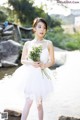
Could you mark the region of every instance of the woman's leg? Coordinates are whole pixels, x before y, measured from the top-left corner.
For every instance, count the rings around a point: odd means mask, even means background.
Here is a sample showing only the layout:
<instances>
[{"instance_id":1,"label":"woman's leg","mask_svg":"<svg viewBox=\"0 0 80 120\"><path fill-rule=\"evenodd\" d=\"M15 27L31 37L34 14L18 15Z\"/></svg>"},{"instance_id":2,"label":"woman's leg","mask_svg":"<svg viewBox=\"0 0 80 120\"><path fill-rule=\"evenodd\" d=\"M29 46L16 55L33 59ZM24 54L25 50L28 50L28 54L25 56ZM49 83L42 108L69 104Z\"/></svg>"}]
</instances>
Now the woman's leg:
<instances>
[{"instance_id":1,"label":"woman's leg","mask_svg":"<svg viewBox=\"0 0 80 120\"><path fill-rule=\"evenodd\" d=\"M42 99L40 98L37 103L37 107L38 111L39 120L43 120L43 110Z\"/></svg>"},{"instance_id":2,"label":"woman's leg","mask_svg":"<svg viewBox=\"0 0 80 120\"><path fill-rule=\"evenodd\" d=\"M34 101L28 98L27 99L25 105L22 112L21 120L27 120L27 119L29 112L31 106L33 102Z\"/></svg>"}]
</instances>

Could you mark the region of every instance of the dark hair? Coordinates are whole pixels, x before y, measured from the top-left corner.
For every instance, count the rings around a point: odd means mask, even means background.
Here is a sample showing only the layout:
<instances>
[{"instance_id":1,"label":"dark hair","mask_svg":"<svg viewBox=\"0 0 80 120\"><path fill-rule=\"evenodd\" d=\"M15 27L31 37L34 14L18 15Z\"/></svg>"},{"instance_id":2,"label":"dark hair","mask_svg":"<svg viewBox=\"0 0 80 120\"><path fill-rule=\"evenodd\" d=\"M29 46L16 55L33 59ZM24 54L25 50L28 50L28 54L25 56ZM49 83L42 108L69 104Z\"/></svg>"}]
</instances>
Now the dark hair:
<instances>
[{"instance_id":1,"label":"dark hair","mask_svg":"<svg viewBox=\"0 0 80 120\"><path fill-rule=\"evenodd\" d=\"M37 17L37 18L34 19L33 24L33 28L37 26L36 25L40 22L44 23L47 31L47 21L46 23L45 19Z\"/></svg>"}]
</instances>

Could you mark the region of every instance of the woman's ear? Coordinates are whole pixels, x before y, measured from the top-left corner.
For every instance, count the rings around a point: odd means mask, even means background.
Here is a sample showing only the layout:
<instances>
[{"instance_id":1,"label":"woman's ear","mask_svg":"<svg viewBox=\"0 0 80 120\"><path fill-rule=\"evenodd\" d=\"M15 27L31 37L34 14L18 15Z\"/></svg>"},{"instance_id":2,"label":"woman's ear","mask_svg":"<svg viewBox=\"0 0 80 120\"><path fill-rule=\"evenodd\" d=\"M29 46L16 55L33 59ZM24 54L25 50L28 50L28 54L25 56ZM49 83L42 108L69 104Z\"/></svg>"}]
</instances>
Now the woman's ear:
<instances>
[{"instance_id":1,"label":"woman's ear","mask_svg":"<svg viewBox=\"0 0 80 120\"><path fill-rule=\"evenodd\" d=\"M35 27L33 27L33 31L35 34L36 30Z\"/></svg>"}]
</instances>

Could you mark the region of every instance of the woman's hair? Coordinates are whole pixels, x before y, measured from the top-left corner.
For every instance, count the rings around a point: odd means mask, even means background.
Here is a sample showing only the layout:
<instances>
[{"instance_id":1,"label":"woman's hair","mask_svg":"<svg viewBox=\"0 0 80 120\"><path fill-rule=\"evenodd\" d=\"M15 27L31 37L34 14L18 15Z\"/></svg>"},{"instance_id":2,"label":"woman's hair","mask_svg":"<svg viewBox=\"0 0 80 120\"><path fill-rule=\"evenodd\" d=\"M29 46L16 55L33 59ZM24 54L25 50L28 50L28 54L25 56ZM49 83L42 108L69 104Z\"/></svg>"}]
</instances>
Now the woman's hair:
<instances>
[{"instance_id":1,"label":"woman's hair","mask_svg":"<svg viewBox=\"0 0 80 120\"><path fill-rule=\"evenodd\" d=\"M47 31L47 21L46 23L45 19L37 17L37 18L34 19L33 24L33 28L37 26L36 25L40 22L44 23L44 24L46 28ZM34 32L34 31L33 30L33 32Z\"/></svg>"}]
</instances>

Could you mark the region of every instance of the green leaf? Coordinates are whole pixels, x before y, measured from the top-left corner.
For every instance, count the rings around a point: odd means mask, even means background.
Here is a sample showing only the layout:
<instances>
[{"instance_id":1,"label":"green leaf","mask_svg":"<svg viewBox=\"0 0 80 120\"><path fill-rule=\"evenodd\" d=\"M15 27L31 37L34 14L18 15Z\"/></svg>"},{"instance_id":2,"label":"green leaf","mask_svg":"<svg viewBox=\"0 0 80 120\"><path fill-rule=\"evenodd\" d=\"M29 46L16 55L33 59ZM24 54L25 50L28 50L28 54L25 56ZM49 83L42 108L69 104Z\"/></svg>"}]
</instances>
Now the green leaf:
<instances>
[{"instance_id":1,"label":"green leaf","mask_svg":"<svg viewBox=\"0 0 80 120\"><path fill-rule=\"evenodd\" d=\"M42 51L42 46L37 46L39 47L32 47L32 50L30 51L29 58L33 60L34 61L40 61L40 55Z\"/></svg>"}]
</instances>

